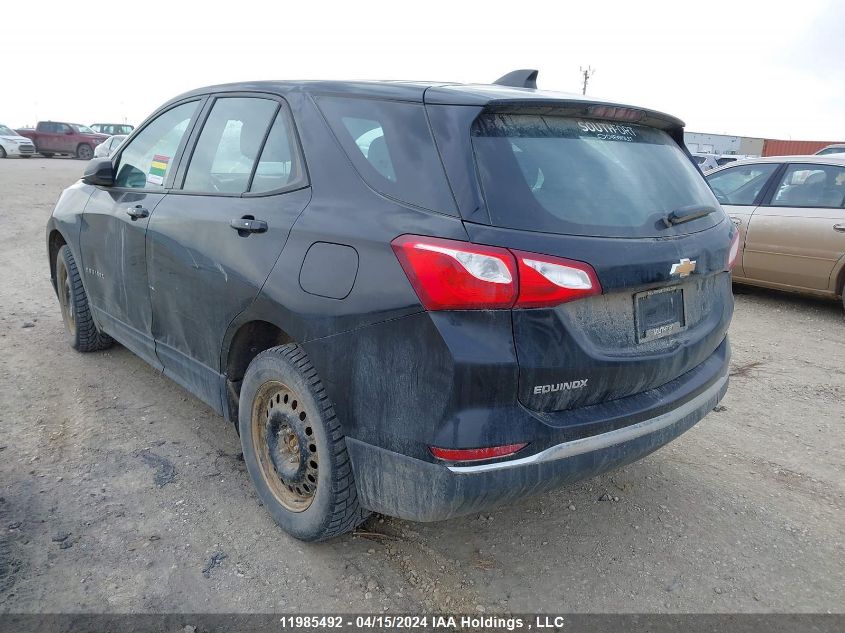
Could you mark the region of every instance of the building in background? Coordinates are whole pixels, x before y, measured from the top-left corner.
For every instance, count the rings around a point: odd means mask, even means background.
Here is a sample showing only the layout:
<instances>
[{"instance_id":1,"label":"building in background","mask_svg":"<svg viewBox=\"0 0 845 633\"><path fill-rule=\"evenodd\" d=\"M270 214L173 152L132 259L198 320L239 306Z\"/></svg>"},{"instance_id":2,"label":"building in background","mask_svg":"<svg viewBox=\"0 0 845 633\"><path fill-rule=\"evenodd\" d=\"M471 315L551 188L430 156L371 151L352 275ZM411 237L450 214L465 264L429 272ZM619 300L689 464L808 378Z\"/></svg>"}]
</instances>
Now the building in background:
<instances>
[{"instance_id":1,"label":"building in background","mask_svg":"<svg viewBox=\"0 0 845 633\"><path fill-rule=\"evenodd\" d=\"M691 153L723 155L735 155L752 157L765 156L794 155L810 155L829 145L844 142L842 141L809 141L770 139L694 132L685 132L684 136L687 147Z\"/></svg>"},{"instance_id":2,"label":"building in background","mask_svg":"<svg viewBox=\"0 0 845 633\"><path fill-rule=\"evenodd\" d=\"M765 139L760 138L693 132L684 132L685 142L690 152L697 153L724 155L761 156L764 148Z\"/></svg>"}]
</instances>

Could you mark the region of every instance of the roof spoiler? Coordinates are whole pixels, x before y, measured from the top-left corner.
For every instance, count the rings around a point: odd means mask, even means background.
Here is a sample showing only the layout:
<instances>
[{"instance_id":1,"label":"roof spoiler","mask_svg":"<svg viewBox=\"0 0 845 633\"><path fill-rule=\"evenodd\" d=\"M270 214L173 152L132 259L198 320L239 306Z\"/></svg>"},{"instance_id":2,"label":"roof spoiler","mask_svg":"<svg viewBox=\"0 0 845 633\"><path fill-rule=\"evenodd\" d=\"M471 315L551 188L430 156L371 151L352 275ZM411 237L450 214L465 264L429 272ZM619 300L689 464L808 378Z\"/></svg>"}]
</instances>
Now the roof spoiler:
<instances>
[{"instance_id":1,"label":"roof spoiler","mask_svg":"<svg viewBox=\"0 0 845 633\"><path fill-rule=\"evenodd\" d=\"M493 82L496 85L523 88L537 89L537 82L538 70L534 69L521 69L510 72Z\"/></svg>"}]
</instances>

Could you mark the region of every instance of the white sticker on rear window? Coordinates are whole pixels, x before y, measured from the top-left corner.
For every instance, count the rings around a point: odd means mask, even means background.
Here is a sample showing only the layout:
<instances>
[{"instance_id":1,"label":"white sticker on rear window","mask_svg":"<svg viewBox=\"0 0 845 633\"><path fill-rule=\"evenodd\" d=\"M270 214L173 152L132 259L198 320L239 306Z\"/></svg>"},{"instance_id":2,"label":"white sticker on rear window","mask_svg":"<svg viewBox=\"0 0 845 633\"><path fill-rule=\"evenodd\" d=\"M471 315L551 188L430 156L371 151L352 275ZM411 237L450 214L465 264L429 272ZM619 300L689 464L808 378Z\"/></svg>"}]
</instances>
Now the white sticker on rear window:
<instances>
[{"instance_id":1,"label":"white sticker on rear window","mask_svg":"<svg viewBox=\"0 0 845 633\"><path fill-rule=\"evenodd\" d=\"M634 128L629 126L606 122L577 120L577 123L582 132L590 134L601 140L624 141L632 141L636 139L637 133Z\"/></svg>"}]
</instances>

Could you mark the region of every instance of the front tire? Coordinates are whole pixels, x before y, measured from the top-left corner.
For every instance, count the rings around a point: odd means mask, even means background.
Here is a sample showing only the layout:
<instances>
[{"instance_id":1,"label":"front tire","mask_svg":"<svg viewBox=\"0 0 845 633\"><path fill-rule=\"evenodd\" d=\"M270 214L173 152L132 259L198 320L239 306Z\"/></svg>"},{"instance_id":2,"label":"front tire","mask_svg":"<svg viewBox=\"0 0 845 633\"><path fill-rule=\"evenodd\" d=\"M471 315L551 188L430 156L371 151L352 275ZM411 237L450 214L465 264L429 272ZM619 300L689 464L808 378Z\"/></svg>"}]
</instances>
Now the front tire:
<instances>
[{"instance_id":1,"label":"front tire","mask_svg":"<svg viewBox=\"0 0 845 633\"><path fill-rule=\"evenodd\" d=\"M109 348L113 343L113 339L98 329L93 321L87 297L71 251L67 245L63 245L59 250L56 263L56 287L59 299L67 339L72 348L81 352L89 352L98 351Z\"/></svg>"},{"instance_id":2,"label":"front tire","mask_svg":"<svg viewBox=\"0 0 845 633\"><path fill-rule=\"evenodd\" d=\"M78 146L76 153L76 158L83 160L91 160L93 157L93 150L91 146L87 144L83 143Z\"/></svg>"},{"instance_id":3,"label":"front tire","mask_svg":"<svg viewBox=\"0 0 845 633\"><path fill-rule=\"evenodd\" d=\"M3 159L7 158L7 154L5 150L1 145L0 148L0 159Z\"/></svg>"},{"instance_id":4,"label":"front tire","mask_svg":"<svg viewBox=\"0 0 845 633\"><path fill-rule=\"evenodd\" d=\"M353 530L370 514L359 506L352 468L340 423L317 374L301 347L292 343L269 349L256 356L248 368L242 384L239 408L239 428L245 463L260 498L278 525L293 536L304 541L323 541Z\"/></svg>"}]
</instances>

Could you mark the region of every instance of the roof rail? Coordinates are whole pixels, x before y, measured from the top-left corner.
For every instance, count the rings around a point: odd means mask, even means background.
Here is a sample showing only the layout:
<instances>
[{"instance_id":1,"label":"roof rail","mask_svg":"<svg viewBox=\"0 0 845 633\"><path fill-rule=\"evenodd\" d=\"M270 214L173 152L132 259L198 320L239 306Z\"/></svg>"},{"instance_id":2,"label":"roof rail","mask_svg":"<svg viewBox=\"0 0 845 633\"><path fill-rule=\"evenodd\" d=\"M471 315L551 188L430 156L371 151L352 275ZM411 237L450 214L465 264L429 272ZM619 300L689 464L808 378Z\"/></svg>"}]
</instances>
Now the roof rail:
<instances>
[{"instance_id":1,"label":"roof rail","mask_svg":"<svg viewBox=\"0 0 845 633\"><path fill-rule=\"evenodd\" d=\"M508 73L495 81L493 85L498 85L523 88L537 89L537 84L536 82L539 70L534 69L520 69Z\"/></svg>"}]
</instances>

